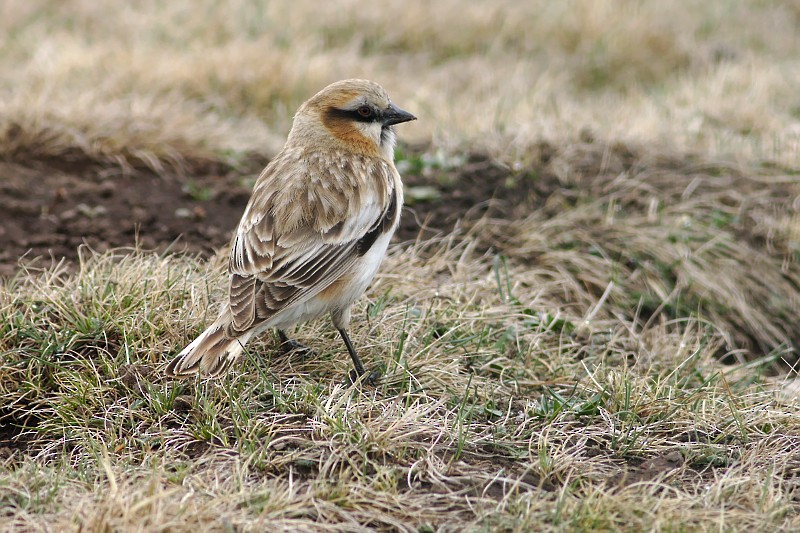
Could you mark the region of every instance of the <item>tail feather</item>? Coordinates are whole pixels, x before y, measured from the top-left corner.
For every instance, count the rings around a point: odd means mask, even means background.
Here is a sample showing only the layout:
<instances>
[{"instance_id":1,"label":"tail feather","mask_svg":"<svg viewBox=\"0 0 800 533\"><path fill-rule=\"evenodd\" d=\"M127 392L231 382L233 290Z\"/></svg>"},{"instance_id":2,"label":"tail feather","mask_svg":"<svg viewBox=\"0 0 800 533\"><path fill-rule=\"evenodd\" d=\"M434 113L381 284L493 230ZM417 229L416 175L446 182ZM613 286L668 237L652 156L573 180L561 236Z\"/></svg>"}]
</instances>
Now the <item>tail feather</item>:
<instances>
[{"instance_id":1,"label":"tail feather","mask_svg":"<svg viewBox=\"0 0 800 533\"><path fill-rule=\"evenodd\" d=\"M240 338L232 338L225 335L225 327L216 323L206 330L179 353L168 365L165 371L168 376L181 378L199 374L210 377L217 376L223 372L240 357L246 339Z\"/></svg>"}]
</instances>

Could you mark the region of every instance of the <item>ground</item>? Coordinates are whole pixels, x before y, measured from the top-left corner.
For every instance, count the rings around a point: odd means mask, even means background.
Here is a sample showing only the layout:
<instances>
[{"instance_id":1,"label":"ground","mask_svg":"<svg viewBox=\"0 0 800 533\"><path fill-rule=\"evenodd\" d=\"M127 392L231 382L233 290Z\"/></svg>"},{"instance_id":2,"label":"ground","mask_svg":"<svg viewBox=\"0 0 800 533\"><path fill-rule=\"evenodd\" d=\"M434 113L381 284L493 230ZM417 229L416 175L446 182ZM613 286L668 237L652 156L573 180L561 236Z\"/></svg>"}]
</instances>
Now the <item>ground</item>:
<instances>
[{"instance_id":1,"label":"ground","mask_svg":"<svg viewBox=\"0 0 800 533\"><path fill-rule=\"evenodd\" d=\"M778 232L765 237L758 221L793 201L794 180L779 169L762 169L750 175L734 168L583 139L562 147L539 142L525 166L510 167L482 154L450 157L405 145L398 152L409 202L393 249L364 308L356 312L356 343L373 338L367 359L385 373L377 389L347 392L335 375L343 362L325 323L298 329L299 338L322 353L318 360L279 356L269 336L255 346L246 367L262 375L255 381L239 373L219 387L165 381L157 368L188 339L223 285L219 264L262 161L252 161L251 170L231 169L187 175L88 165L2 163L3 268L13 295L4 309L9 360L0 382L13 402L0 410L0 459L17 476L31 457L43 468L29 474L49 484L48 462L83 461L85 431L113 440L114 470L131 495L116 488L77 520L93 524L101 507L111 514L97 524L128 524L155 519L155 510L137 511L143 483L158 483L155 498L172 509L171 490L197 490L209 475L235 476L213 484L230 525L277 524L314 530L318 521L393 529L445 530L451 521L514 529L549 523L537 510L515 511L536 493L556 507L569 477L579 475L587 487L574 489L565 518L553 518L552 527L611 528L627 523L640 487L651 487L651 505L669 504L669 513L639 516L637 524L705 523L700 512L681 517L696 490L725 490L723 479L744 479L771 454L784 453L793 433L780 430L781 410L767 423L757 414L774 401L758 381L786 373L794 357L778 343L796 343L792 327L762 328L763 319L790 310L774 302L746 302L745 318L729 311L739 296L698 273L680 286L686 249L708 265L739 255L763 267L764 280L788 276L779 257L792 251ZM772 505L786 514L796 460L789 454L769 482L786 488ZM60 435L75 409L95 412L73 436ZM162 481L146 480L134 465L145 459L158 462ZM277 498L287 480L308 487L306 497ZM731 416L725 392L732 387L750 398ZM682 289L680 302L661 295L655 276ZM230 469L241 458L250 463L247 483ZM694 401L717 413L695 422ZM35 347L43 359L18 359L12 354ZM346 514L329 505L344 489ZM14 498L9 509L31 508L33 500ZM250 484L241 497L234 496L228 483ZM748 291L766 290L745 271ZM57 493L55 509L69 508L67 494ZM402 498L408 506L402 513L384 498ZM124 405L131 419L117 421L112 412ZM742 431L771 427L763 440ZM715 317L714 330L690 315ZM609 507L623 506L625 518L609 516ZM490 510L501 501L515 502L496 515ZM720 255L699 253L717 241ZM344 413L330 403L354 402ZM80 383L97 371L97 384ZM661 204L657 218L652 216L654 198ZM683 495L668 499L667 487ZM377 497L384 512L369 503Z\"/></svg>"},{"instance_id":2,"label":"ground","mask_svg":"<svg viewBox=\"0 0 800 533\"><path fill-rule=\"evenodd\" d=\"M798 2L642 2L637 0L365 2L210 0L123 3L47 0L0 3L0 530L15 531L693 531L794 531L800 529L800 330L800 55ZM400 125L396 163L407 185L402 225L370 289L354 305L350 335L366 366L381 373L375 385L350 383L350 360L329 320L312 321L290 333L316 354L283 354L270 333L249 342L243 358L219 379L170 380L163 366L212 321L225 290L226 246L259 172L284 143L297 106L330 82L352 76L374 80L420 120Z\"/></svg>"},{"instance_id":3,"label":"ground","mask_svg":"<svg viewBox=\"0 0 800 533\"><path fill-rule=\"evenodd\" d=\"M120 175L87 165L60 165L54 160L51 165L38 164L32 168L16 163L0 163L0 274L10 275L18 270L20 259L41 258L54 261L76 258L81 244L98 252L114 248L139 246L144 249L162 251L166 249L208 256L227 244L245 208L256 174L244 175L234 172L191 175L157 175L144 169ZM536 191L506 185L505 180L515 172L492 162L487 156L475 156L461 167L438 171L437 176L427 178L419 174L407 173L404 181L411 192L396 240L407 241L450 232L458 219L478 217L488 212L488 200L495 199L508 208L529 203Z\"/></svg>"}]
</instances>

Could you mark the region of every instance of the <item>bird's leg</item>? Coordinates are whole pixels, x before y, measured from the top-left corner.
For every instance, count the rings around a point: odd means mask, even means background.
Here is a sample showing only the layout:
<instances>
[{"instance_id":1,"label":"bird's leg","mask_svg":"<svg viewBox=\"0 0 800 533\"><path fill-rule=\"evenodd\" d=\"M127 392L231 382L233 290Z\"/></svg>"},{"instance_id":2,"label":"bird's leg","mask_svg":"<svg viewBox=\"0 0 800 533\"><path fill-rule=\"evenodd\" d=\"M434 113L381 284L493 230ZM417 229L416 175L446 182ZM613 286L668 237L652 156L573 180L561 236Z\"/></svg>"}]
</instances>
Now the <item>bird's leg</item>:
<instances>
[{"instance_id":1,"label":"bird's leg","mask_svg":"<svg viewBox=\"0 0 800 533\"><path fill-rule=\"evenodd\" d=\"M352 359L356 372L359 376L364 375L366 371L352 344L352 343L345 329L338 329L339 332L345 344Z\"/></svg>"},{"instance_id":2,"label":"bird's leg","mask_svg":"<svg viewBox=\"0 0 800 533\"><path fill-rule=\"evenodd\" d=\"M285 332L278 328L277 331L280 343L280 348L283 354L288 354L293 351L297 351L305 355L313 355L312 351L304 345L297 341L288 338Z\"/></svg>"},{"instance_id":3,"label":"bird's leg","mask_svg":"<svg viewBox=\"0 0 800 533\"><path fill-rule=\"evenodd\" d=\"M351 382L355 382L359 377L363 376L367 373L363 365L354 348L347 332L344 328L338 329L338 330L346 346L354 364L355 370L350 372L350 378ZM365 382L369 385L374 385L380 375L377 371L373 371L365 378Z\"/></svg>"}]
</instances>

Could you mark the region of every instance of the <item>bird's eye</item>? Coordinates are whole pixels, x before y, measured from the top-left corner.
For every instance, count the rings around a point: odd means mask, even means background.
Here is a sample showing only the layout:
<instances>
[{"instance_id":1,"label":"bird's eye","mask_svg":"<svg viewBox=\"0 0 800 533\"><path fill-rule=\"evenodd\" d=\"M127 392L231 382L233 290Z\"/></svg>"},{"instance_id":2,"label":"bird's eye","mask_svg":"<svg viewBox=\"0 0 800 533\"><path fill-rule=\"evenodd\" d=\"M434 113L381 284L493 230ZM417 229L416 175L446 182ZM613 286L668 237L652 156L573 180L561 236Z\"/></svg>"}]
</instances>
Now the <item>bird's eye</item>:
<instances>
[{"instance_id":1,"label":"bird's eye","mask_svg":"<svg viewBox=\"0 0 800 533\"><path fill-rule=\"evenodd\" d=\"M357 113L361 116L365 118L369 118L373 115L373 111L372 108L366 105L362 105L357 109Z\"/></svg>"}]
</instances>

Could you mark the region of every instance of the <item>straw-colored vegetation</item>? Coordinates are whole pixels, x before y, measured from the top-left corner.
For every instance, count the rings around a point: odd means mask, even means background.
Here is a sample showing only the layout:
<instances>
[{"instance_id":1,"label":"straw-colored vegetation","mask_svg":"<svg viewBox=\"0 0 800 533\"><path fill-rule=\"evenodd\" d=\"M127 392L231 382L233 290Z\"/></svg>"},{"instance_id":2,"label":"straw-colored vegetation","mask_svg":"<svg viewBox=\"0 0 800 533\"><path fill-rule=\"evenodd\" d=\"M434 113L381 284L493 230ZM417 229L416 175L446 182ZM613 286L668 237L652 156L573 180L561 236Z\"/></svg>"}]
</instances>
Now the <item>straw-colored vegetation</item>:
<instances>
[{"instance_id":1,"label":"straw-colored vegetation","mask_svg":"<svg viewBox=\"0 0 800 533\"><path fill-rule=\"evenodd\" d=\"M323 320L295 332L319 357L280 356L268 335L249 346L247 359L221 380L177 382L164 378L159 368L212 319L222 289L224 250L214 261L128 249L99 255L84 249L79 261L0 279L0 530L313 530L492 531L791 530L800 528L800 391L790 372L800 340L800 197L798 139L800 135L800 6L787 2L307 2L138 2L129 4L77 1L0 3L0 157L31 165L94 162L111 169L150 168L164 175L223 167L246 173L278 148L298 103L331 80L358 75L377 80L421 119L406 131L401 165L407 173L431 173L433 184L458 175L459 155L479 151L509 167L505 187L538 191L499 217L472 220L434 241L395 244L371 291L357 306L352 335L367 363L384 371L378 386L360 388L345 382L348 358L335 333Z\"/></svg>"},{"instance_id":2,"label":"straw-colored vegetation","mask_svg":"<svg viewBox=\"0 0 800 533\"><path fill-rule=\"evenodd\" d=\"M386 2L324 2L296 0L288 6L281 2L227 1L106 3L86 0L4 3L0 8L0 152L7 157L51 156L85 157L150 164L213 160L233 162L246 152L272 153L280 146L295 106L328 82L345 77L368 77L388 87L394 98L423 118L405 131L406 137L459 146L465 143L512 157L524 157L529 144L542 138L563 142L585 129L599 137L694 150L740 158L756 157L794 163L800 155L800 106L796 89L800 84L800 7L791 2L496 1Z\"/></svg>"}]
</instances>

